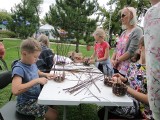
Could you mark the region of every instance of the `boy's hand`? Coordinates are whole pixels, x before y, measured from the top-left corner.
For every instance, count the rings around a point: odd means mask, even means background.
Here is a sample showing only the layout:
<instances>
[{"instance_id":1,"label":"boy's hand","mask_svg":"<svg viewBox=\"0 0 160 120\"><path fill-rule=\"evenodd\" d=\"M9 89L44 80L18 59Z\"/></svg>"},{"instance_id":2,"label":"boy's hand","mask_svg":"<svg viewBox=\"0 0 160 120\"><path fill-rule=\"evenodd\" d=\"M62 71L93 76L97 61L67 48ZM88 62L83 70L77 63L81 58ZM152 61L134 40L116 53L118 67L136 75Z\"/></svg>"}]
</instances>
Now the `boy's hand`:
<instances>
[{"instance_id":1,"label":"boy's hand","mask_svg":"<svg viewBox=\"0 0 160 120\"><path fill-rule=\"evenodd\" d=\"M43 85L47 83L48 79L44 77L40 77L42 78L38 78L37 81L39 84Z\"/></svg>"},{"instance_id":2,"label":"boy's hand","mask_svg":"<svg viewBox=\"0 0 160 120\"><path fill-rule=\"evenodd\" d=\"M46 78L49 79L53 79L57 77L57 75L55 74L46 73Z\"/></svg>"}]
</instances>

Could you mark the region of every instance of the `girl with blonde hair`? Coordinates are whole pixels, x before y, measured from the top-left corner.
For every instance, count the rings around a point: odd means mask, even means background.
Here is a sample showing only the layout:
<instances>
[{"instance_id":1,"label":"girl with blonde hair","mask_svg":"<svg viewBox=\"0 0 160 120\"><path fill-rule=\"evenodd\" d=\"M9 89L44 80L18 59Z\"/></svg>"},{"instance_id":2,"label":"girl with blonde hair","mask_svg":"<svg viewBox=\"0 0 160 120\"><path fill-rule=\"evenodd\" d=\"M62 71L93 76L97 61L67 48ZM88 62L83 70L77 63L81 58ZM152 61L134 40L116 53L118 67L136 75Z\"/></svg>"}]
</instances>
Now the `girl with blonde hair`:
<instances>
[{"instance_id":1,"label":"girl with blonde hair","mask_svg":"<svg viewBox=\"0 0 160 120\"><path fill-rule=\"evenodd\" d=\"M105 41L106 35L105 31L103 29L99 28L98 29L97 28L93 34L95 40L94 51L93 55L90 58L89 63L94 63L95 61L97 68L98 66L98 69L104 73L104 74L112 76L111 75L113 74L113 70L112 66L110 62L109 51L110 47L107 41Z\"/></svg>"}]
</instances>

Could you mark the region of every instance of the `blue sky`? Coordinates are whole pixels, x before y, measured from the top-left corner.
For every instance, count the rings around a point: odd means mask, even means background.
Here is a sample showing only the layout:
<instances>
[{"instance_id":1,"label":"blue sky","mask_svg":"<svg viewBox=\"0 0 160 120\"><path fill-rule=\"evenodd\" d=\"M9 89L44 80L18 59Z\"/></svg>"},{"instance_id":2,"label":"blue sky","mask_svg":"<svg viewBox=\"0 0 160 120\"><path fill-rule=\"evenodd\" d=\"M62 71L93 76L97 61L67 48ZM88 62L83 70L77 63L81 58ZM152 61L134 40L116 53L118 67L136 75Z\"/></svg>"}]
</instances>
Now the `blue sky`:
<instances>
[{"instance_id":1,"label":"blue sky","mask_svg":"<svg viewBox=\"0 0 160 120\"><path fill-rule=\"evenodd\" d=\"M4 9L8 11L9 13L11 8L12 7L16 4L20 3L22 1L20 0L0 0L0 9ZM43 17L48 10L49 10L49 6L53 3L55 3L55 0L44 0L43 4L41 6L41 11L42 11L40 15L40 18L44 18ZM106 6L106 4L108 0L98 0L98 1L101 7L102 6Z\"/></svg>"}]
</instances>

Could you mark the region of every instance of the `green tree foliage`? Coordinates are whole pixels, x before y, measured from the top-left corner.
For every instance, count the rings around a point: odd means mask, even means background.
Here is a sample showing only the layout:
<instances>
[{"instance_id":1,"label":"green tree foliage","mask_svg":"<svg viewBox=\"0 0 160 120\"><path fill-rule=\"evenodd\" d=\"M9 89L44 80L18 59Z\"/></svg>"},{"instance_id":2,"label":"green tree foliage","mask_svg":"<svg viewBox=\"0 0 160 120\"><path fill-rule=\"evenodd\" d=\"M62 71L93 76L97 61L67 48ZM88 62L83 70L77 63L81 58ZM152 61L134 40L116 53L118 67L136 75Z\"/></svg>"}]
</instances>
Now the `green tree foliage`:
<instances>
[{"instance_id":1,"label":"green tree foliage","mask_svg":"<svg viewBox=\"0 0 160 120\"><path fill-rule=\"evenodd\" d=\"M11 21L12 20L11 15L11 14L6 11L2 10L0 10L0 22L5 21Z\"/></svg>"},{"instance_id":2,"label":"green tree foliage","mask_svg":"<svg viewBox=\"0 0 160 120\"><path fill-rule=\"evenodd\" d=\"M12 19L11 14L4 10L1 10L0 13L0 24L3 24L3 21L7 21L8 23L12 21ZM8 24L5 26L8 27Z\"/></svg>"},{"instance_id":3,"label":"green tree foliage","mask_svg":"<svg viewBox=\"0 0 160 120\"><path fill-rule=\"evenodd\" d=\"M19 35L19 37L23 38L27 38L28 36L32 36L32 35L37 29L39 25L39 20L40 4L44 1L42 0L21 0L21 3L17 5L15 5L15 7L11 9L12 13L12 16L13 20L11 24L10 25L10 29L15 32L15 33Z\"/></svg>"},{"instance_id":4,"label":"green tree foliage","mask_svg":"<svg viewBox=\"0 0 160 120\"><path fill-rule=\"evenodd\" d=\"M137 9L137 14L138 18L142 16L141 15L145 13L148 7L149 9L150 5L150 2L147 0L110 0L107 4L108 6L112 6L112 9L115 5L115 9L112 11L107 11L105 8L101 7L100 8L101 13L98 13L102 15L106 18L106 19L103 25L104 28L109 29L110 14L112 16L111 19L110 31L109 36L110 34L110 39L109 39L111 43L112 37L112 33L117 34L115 33L120 33L121 31L120 13L119 11L126 6L131 6Z\"/></svg>"},{"instance_id":5,"label":"green tree foliage","mask_svg":"<svg viewBox=\"0 0 160 120\"><path fill-rule=\"evenodd\" d=\"M98 9L98 5L97 0L56 0L56 4L51 6L48 14L46 14L46 20L47 22L55 27L55 29L63 29L68 32L68 37L73 37L73 35L76 39L76 52L79 52L79 40L84 38L86 41L87 43L88 41L88 39L92 31L93 32L95 30L96 26L96 22L98 21L98 17L95 19L90 19L89 16L93 15Z\"/></svg>"}]
</instances>

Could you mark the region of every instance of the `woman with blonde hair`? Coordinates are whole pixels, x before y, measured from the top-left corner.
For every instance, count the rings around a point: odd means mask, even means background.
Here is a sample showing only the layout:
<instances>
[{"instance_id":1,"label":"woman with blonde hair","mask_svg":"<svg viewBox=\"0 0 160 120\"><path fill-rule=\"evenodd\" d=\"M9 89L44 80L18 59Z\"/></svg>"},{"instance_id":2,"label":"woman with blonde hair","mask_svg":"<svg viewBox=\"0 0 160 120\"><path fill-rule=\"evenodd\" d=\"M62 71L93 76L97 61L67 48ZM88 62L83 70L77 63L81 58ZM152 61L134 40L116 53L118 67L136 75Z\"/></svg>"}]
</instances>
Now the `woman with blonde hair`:
<instances>
[{"instance_id":1,"label":"woman with blonde hair","mask_svg":"<svg viewBox=\"0 0 160 120\"><path fill-rule=\"evenodd\" d=\"M116 46L116 48L112 56L111 61L112 64L114 68L114 72L122 74L124 76L125 76L128 68L129 67L130 59L133 55L134 53L138 48L138 42L141 37L142 37L143 33L142 29L141 28L137 26L137 19L136 12L135 8L131 7L124 7L121 11L121 16L122 28L124 31L120 36Z\"/></svg>"}]
</instances>

